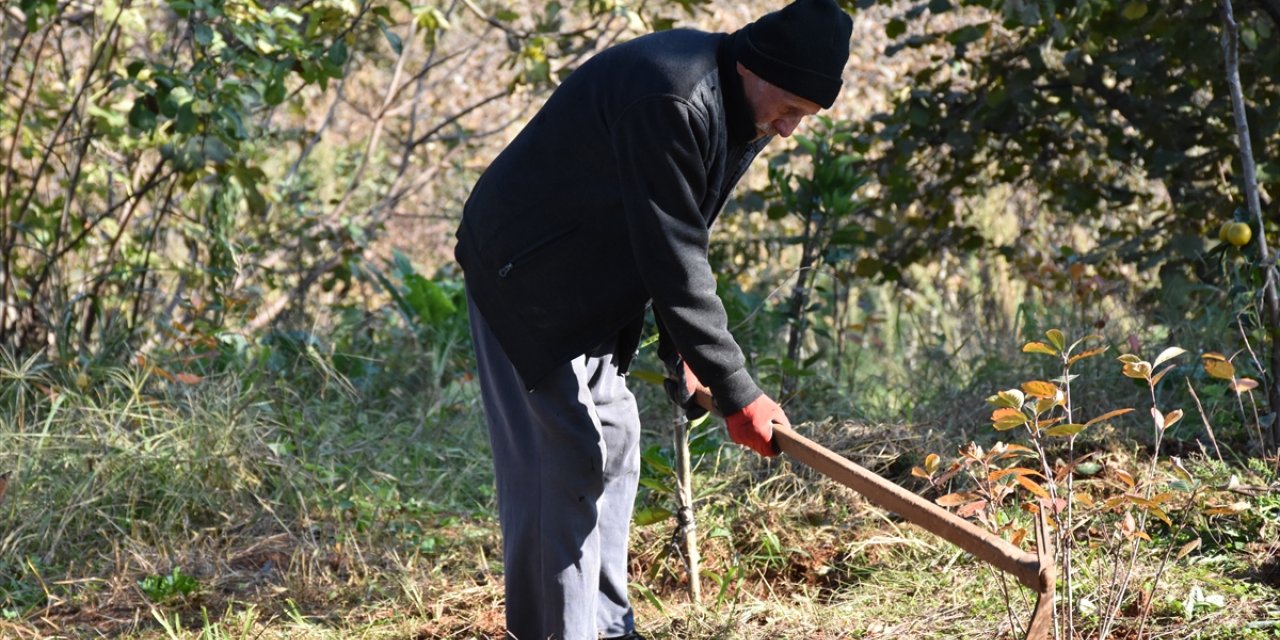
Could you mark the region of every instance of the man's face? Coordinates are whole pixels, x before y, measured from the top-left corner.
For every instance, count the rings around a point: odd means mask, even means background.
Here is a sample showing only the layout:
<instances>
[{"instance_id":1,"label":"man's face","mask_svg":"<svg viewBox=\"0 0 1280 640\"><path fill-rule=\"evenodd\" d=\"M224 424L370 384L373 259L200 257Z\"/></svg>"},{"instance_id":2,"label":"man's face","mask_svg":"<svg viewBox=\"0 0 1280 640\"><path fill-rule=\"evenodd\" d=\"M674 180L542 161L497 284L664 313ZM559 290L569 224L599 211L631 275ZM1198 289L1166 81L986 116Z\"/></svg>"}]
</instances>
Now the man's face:
<instances>
[{"instance_id":1,"label":"man's face","mask_svg":"<svg viewBox=\"0 0 1280 640\"><path fill-rule=\"evenodd\" d=\"M804 118L818 113L822 107L818 104L782 89L762 79L739 62L736 69L742 77L745 94L759 134L757 138L767 135L790 136Z\"/></svg>"}]
</instances>

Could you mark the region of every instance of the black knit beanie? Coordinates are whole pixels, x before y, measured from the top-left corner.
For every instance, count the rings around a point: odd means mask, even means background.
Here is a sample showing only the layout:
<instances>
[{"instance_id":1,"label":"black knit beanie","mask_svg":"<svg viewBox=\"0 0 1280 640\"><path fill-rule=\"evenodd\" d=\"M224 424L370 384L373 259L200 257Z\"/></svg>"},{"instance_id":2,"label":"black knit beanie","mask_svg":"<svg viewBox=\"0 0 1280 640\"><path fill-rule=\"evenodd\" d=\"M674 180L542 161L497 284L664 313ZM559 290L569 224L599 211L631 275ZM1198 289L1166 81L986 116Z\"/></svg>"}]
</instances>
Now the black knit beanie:
<instances>
[{"instance_id":1,"label":"black knit beanie","mask_svg":"<svg viewBox=\"0 0 1280 640\"><path fill-rule=\"evenodd\" d=\"M796 0L790 5L764 16L733 33L731 46L736 60L767 82L827 108L832 106L842 86L842 71L848 59L852 20L833 0Z\"/></svg>"}]
</instances>

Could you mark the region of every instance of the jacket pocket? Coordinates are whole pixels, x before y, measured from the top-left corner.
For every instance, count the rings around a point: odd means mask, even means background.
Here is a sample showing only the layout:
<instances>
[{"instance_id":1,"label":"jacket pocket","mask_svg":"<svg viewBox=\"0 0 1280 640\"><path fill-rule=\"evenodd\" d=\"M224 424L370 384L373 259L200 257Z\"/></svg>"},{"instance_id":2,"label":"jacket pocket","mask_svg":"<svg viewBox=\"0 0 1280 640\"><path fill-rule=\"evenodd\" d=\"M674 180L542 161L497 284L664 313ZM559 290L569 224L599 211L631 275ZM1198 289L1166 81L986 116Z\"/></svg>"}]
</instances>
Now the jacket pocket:
<instances>
[{"instance_id":1,"label":"jacket pocket","mask_svg":"<svg viewBox=\"0 0 1280 640\"><path fill-rule=\"evenodd\" d=\"M531 244L511 257L498 269L497 274L500 278L507 278L513 271L553 245L576 231L580 223L575 222Z\"/></svg>"}]
</instances>

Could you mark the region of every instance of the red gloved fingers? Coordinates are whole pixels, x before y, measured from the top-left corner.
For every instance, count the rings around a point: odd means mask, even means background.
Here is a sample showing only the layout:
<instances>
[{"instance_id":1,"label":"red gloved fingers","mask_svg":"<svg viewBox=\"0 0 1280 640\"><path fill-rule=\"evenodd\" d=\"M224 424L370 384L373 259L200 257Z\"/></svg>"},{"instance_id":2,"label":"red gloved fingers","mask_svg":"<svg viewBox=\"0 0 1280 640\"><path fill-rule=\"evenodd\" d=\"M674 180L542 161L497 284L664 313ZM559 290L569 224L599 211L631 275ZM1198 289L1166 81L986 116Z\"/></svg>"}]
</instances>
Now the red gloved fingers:
<instances>
[{"instance_id":1,"label":"red gloved fingers","mask_svg":"<svg viewBox=\"0 0 1280 640\"><path fill-rule=\"evenodd\" d=\"M773 426L775 422L790 427L789 420L779 405L766 395L762 395L738 412L725 417L730 437L736 443L752 449L762 456L769 457L777 455L778 451L773 442Z\"/></svg>"},{"instance_id":2,"label":"red gloved fingers","mask_svg":"<svg viewBox=\"0 0 1280 640\"><path fill-rule=\"evenodd\" d=\"M690 396L696 394L699 390L703 389L703 385L690 368L687 361L682 361L683 375L686 388Z\"/></svg>"}]
</instances>

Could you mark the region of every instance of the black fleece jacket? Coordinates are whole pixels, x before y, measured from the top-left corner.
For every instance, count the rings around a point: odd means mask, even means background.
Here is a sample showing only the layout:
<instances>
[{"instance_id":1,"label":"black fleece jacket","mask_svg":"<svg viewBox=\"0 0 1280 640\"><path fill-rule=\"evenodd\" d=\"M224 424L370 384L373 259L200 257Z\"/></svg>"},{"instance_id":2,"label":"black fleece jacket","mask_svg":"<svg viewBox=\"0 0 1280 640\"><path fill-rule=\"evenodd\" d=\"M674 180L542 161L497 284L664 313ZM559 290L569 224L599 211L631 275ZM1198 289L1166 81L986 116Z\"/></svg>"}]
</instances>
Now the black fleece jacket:
<instances>
[{"instance_id":1,"label":"black fleece jacket","mask_svg":"<svg viewBox=\"0 0 1280 640\"><path fill-rule=\"evenodd\" d=\"M651 301L662 330L662 339L679 351L697 376L711 389L722 412L733 413L762 394L744 367L746 359L727 328L727 319L707 257L710 228L732 189L768 138L752 141L755 129L725 34L675 30L644 36L601 52L570 74L526 127L481 176L465 206L455 255L464 272L470 294L530 390L553 368L614 339L625 369L637 344L646 306Z\"/></svg>"}]
</instances>

